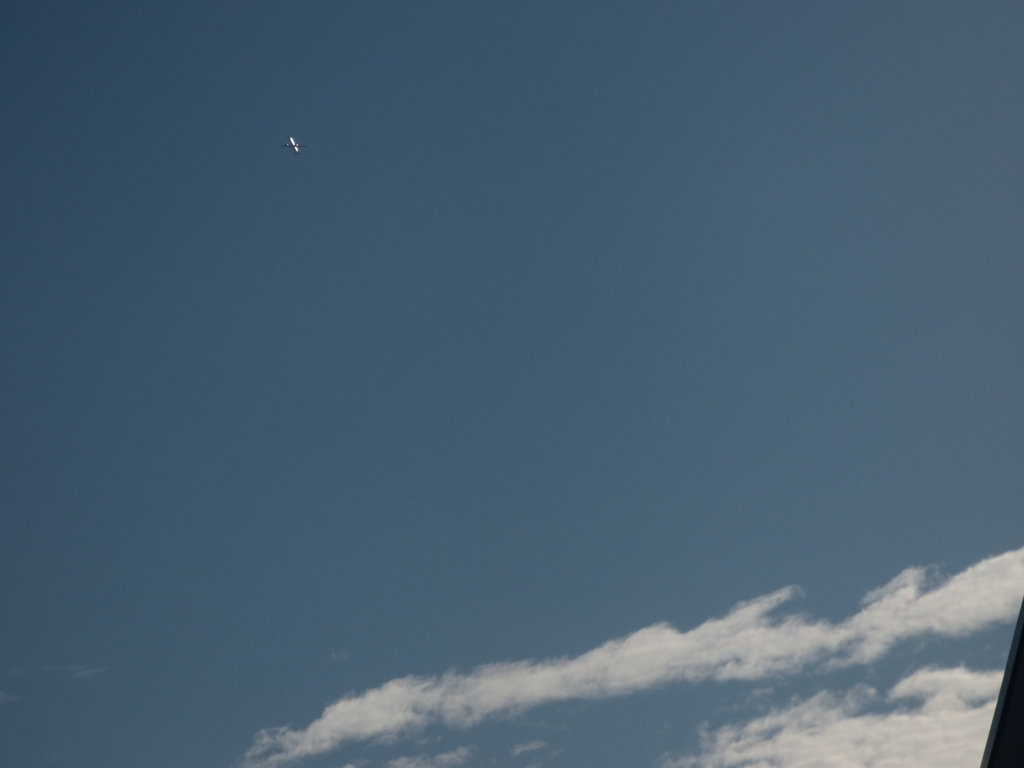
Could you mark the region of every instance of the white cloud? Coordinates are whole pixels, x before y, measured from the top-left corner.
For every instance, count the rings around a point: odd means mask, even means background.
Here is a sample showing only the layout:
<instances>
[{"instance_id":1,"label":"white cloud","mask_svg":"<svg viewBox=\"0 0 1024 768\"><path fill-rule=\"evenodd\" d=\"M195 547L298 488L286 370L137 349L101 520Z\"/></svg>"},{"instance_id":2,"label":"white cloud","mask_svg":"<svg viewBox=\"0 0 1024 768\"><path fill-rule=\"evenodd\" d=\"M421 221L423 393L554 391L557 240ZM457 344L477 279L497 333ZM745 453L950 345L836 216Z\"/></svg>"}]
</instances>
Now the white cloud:
<instances>
[{"instance_id":1,"label":"white cloud","mask_svg":"<svg viewBox=\"0 0 1024 768\"><path fill-rule=\"evenodd\" d=\"M975 672L962 668L926 669L905 678L892 689L887 699L898 704L893 710L880 713L865 712L878 698L872 689L860 685L841 699L825 692L742 725L727 726L703 735L700 755L664 759L662 768L956 768L980 762L1001 681L1002 672Z\"/></svg>"},{"instance_id":2,"label":"white cloud","mask_svg":"<svg viewBox=\"0 0 1024 768\"><path fill-rule=\"evenodd\" d=\"M472 751L469 747L461 747L455 750L439 754L433 757L422 755L403 757L393 760L388 763L389 768L456 768L462 765L470 758Z\"/></svg>"},{"instance_id":3,"label":"white cloud","mask_svg":"<svg viewBox=\"0 0 1024 768\"><path fill-rule=\"evenodd\" d=\"M510 751L512 755L516 756L520 754L545 748L547 746L546 742L537 740L526 743L514 745Z\"/></svg>"},{"instance_id":4,"label":"white cloud","mask_svg":"<svg viewBox=\"0 0 1024 768\"><path fill-rule=\"evenodd\" d=\"M318 719L301 731L283 727L261 730L243 761L248 768L274 768L307 756L324 753L347 741L394 738L434 723L463 729L489 717L508 716L548 702L620 696L673 681L750 680L795 673L814 665L832 667L868 663L881 657L898 641L927 634L962 636L1016 616L1024 586L1024 552L1024 548L984 560L949 579L932 584L927 569L910 567L885 586L866 595L860 612L838 624L793 614L777 616L775 610L799 592L792 586L738 605L724 617L712 619L685 633L665 624L655 624L574 658L500 663L480 667L467 674L447 673L438 677L403 677L329 705Z\"/></svg>"}]
</instances>

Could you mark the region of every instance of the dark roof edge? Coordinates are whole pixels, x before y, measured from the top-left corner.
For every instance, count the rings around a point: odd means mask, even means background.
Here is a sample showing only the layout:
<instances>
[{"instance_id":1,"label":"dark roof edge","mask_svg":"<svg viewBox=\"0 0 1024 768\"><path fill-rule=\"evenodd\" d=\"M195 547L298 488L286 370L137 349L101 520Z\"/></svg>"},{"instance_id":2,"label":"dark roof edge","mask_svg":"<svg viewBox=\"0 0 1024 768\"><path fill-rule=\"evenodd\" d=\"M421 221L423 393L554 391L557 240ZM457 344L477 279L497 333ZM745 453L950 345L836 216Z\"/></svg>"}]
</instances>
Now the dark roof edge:
<instances>
[{"instance_id":1,"label":"dark roof edge","mask_svg":"<svg viewBox=\"0 0 1024 768\"><path fill-rule=\"evenodd\" d=\"M1006 721L1007 701L1012 694L1020 695L1024 694L1024 660L1022 652L1021 640L1024 629L1024 603L1022 605L1008 656L1007 663L992 723L981 764L981 768L1000 768L1000 764L1011 765L1024 765L1024 755L1009 756L1001 754L999 748L1004 740L1003 735L1012 726ZM998 757L996 763L990 763L994 757ZM1017 723L1015 727L1020 728L1021 723Z\"/></svg>"}]
</instances>

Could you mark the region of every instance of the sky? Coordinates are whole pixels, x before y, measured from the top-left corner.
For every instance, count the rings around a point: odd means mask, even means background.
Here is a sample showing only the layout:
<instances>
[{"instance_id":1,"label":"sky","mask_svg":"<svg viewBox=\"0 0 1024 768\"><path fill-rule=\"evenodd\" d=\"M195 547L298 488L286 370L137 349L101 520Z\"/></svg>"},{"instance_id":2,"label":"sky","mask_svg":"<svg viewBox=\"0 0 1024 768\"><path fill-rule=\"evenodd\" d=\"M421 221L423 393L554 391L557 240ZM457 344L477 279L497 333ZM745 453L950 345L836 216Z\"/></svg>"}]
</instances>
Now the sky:
<instances>
[{"instance_id":1,"label":"sky","mask_svg":"<svg viewBox=\"0 0 1024 768\"><path fill-rule=\"evenodd\" d=\"M1024 314L1024 91L1024 6L1016 2L365 2L39 2L9 8L0 27L0 574L0 764L45 768L944 768L979 763L1024 586Z\"/></svg>"}]
</instances>

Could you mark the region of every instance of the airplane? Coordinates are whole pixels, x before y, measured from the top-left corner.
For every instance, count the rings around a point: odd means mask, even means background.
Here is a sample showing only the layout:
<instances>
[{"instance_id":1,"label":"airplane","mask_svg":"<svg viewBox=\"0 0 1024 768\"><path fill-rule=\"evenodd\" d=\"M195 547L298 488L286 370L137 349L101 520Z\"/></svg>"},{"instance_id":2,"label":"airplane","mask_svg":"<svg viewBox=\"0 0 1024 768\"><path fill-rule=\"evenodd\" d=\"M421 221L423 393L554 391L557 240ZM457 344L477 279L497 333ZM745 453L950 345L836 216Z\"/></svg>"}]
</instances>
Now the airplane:
<instances>
[{"instance_id":1,"label":"airplane","mask_svg":"<svg viewBox=\"0 0 1024 768\"><path fill-rule=\"evenodd\" d=\"M307 145L301 145L297 144L294 138L290 137L288 143L287 143L281 147L292 148L296 154L300 153L300 148L303 148Z\"/></svg>"}]
</instances>

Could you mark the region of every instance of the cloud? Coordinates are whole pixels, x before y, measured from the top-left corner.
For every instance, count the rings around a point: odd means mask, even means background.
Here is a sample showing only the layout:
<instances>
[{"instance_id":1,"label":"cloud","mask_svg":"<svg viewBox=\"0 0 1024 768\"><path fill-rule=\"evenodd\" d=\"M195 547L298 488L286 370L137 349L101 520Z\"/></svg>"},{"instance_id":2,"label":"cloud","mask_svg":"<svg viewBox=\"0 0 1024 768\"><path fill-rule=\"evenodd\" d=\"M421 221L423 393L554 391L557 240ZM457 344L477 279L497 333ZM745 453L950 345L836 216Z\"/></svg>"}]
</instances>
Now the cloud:
<instances>
[{"instance_id":1,"label":"cloud","mask_svg":"<svg viewBox=\"0 0 1024 768\"><path fill-rule=\"evenodd\" d=\"M0 690L0 705L6 704L17 700L17 697L6 693Z\"/></svg>"},{"instance_id":2,"label":"cloud","mask_svg":"<svg viewBox=\"0 0 1024 768\"><path fill-rule=\"evenodd\" d=\"M98 667L90 667L83 665L66 665L58 666L48 665L42 667L42 671L50 673L66 674L74 680L79 682L91 679L107 673L110 668L106 666Z\"/></svg>"},{"instance_id":3,"label":"cloud","mask_svg":"<svg viewBox=\"0 0 1024 768\"><path fill-rule=\"evenodd\" d=\"M513 746L510 751L512 755L516 756L523 753L542 749L547 746L546 742L537 740Z\"/></svg>"},{"instance_id":4,"label":"cloud","mask_svg":"<svg viewBox=\"0 0 1024 768\"><path fill-rule=\"evenodd\" d=\"M980 762L1002 678L1002 672L975 672L962 668L924 669L904 679L891 690L886 701L898 704L893 710L876 714L864 711L879 699L874 690L860 685L841 698L825 692L742 725L731 725L703 735L700 755L663 759L661 768L799 768L812 765L816 768L958 768Z\"/></svg>"},{"instance_id":5,"label":"cloud","mask_svg":"<svg viewBox=\"0 0 1024 768\"><path fill-rule=\"evenodd\" d=\"M461 747L455 750L439 754L432 758L424 755L409 757L403 757L393 760L388 763L389 768L456 768L466 762L472 754L472 750L467 747Z\"/></svg>"},{"instance_id":6,"label":"cloud","mask_svg":"<svg viewBox=\"0 0 1024 768\"><path fill-rule=\"evenodd\" d=\"M71 678L77 681L84 681L104 674L109 671L109 667L87 667L80 665L76 665L68 668Z\"/></svg>"},{"instance_id":7,"label":"cloud","mask_svg":"<svg viewBox=\"0 0 1024 768\"><path fill-rule=\"evenodd\" d=\"M798 672L812 666L831 668L868 663L882 657L896 642L920 635L963 636L1016 616L1024 589L1024 548L984 560L942 582L927 569L910 567L882 588L866 594L861 611L838 624L793 614L778 616L775 609L798 596L796 587L788 587L736 606L724 617L712 619L685 633L665 624L655 624L574 658L490 664L464 674L450 672L438 677L403 677L330 704L319 718L301 731L283 727L261 730L242 762L248 768L273 768L328 751L349 740L392 739L435 723L464 729L486 718L512 715L538 705L572 699L592 699L624 695L674 681L751 680Z\"/></svg>"},{"instance_id":8,"label":"cloud","mask_svg":"<svg viewBox=\"0 0 1024 768\"><path fill-rule=\"evenodd\" d=\"M78 664L72 665L44 665L40 667L29 669L18 667L9 669L7 673L17 677L28 677L43 674L49 674L66 675L75 681L83 681L97 677L110 671L110 667L106 666L94 667Z\"/></svg>"}]
</instances>

